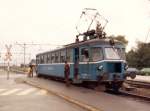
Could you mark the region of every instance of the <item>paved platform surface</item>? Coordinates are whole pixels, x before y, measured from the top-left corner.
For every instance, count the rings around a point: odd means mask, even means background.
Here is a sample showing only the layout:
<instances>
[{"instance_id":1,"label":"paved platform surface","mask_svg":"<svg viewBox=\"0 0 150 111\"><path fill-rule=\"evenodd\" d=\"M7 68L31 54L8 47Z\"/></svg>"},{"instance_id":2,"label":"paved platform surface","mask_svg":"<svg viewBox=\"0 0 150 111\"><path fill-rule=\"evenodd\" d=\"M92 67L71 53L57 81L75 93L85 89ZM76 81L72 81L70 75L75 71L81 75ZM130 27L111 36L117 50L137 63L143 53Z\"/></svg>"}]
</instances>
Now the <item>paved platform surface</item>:
<instances>
[{"instance_id":1,"label":"paved platform surface","mask_svg":"<svg viewBox=\"0 0 150 111\"><path fill-rule=\"evenodd\" d=\"M66 95L77 100L82 102L93 106L103 111L149 111L150 107L150 103L147 103L131 98L122 97L117 95L105 93L103 92L98 92L88 89L80 87L70 86L72 87L66 87L64 83L61 83L56 81L43 79L42 78L38 78L34 77L36 78L29 78L31 79L25 78L24 79L25 81L29 81L46 89L49 89L55 92Z\"/></svg>"},{"instance_id":2,"label":"paved platform surface","mask_svg":"<svg viewBox=\"0 0 150 111\"><path fill-rule=\"evenodd\" d=\"M146 82L150 83L150 76L143 76L137 75L135 79L127 78L130 80L137 81Z\"/></svg>"},{"instance_id":3,"label":"paved platform surface","mask_svg":"<svg viewBox=\"0 0 150 111\"><path fill-rule=\"evenodd\" d=\"M14 82L14 79L17 77L24 77L24 75L19 75L11 74L9 80L6 79L6 74L0 74L0 111L83 111L85 110L73 104L69 103L62 99L58 98L58 97L48 93L46 90L39 89L28 85L26 84L22 84L19 82Z\"/></svg>"}]
</instances>

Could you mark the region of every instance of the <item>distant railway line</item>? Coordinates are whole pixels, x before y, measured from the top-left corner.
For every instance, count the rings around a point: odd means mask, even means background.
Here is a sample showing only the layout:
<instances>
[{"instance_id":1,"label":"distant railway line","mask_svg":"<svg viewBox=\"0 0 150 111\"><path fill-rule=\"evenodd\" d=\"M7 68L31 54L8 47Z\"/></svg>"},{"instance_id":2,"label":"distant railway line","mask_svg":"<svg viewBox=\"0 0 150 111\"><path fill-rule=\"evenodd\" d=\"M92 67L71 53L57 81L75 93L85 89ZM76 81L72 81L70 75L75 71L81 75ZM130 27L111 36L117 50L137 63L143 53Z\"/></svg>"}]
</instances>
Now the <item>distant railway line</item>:
<instances>
[{"instance_id":1,"label":"distant railway line","mask_svg":"<svg viewBox=\"0 0 150 111\"><path fill-rule=\"evenodd\" d=\"M120 90L120 92L121 96L130 97L135 98L133 99L138 99L143 100L149 102L150 102L150 97L149 96L145 96L143 95L137 94L130 92L122 90Z\"/></svg>"},{"instance_id":2,"label":"distant railway line","mask_svg":"<svg viewBox=\"0 0 150 111\"><path fill-rule=\"evenodd\" d=\"M150 90L150 83L141 81L137 81L127 80L124 82L130 85L138 88L149 88Z\"/></svg>"},{"instance_id":3,"label":"distant railway line","mask_svg":"<svg viewBox=\"0 0 150 111\"><path fill-rule=\"evenodd\" d=\"M133 92L132 90L130 91L120 90L120 93L125 96L128 96L140 99L145 100L149 102L150 102L150 96L149 95L150 93L146 94L145 95L143 90L143 93L140 92L140 93L136 90L140 89L144 90L145 89L147 90L147 93L150 89L150 83L142 81L136 81L130 80L126 80L125 83L126 83L133 88Z\"/></svg>"},{"instance_id":4,"label":"distant railway line","mask_svg":"<svg viewBox=\"0 0 150 111\"><path fill-rule=\"evenodd\" d=\"M120 96L132 98L138 100L147 101L145 102L150 102L150 96L149 96L142 94L136 92L136 88L141 88L145 89L143 88L149 89L150 87L150 83L138 81L137 81L128 80L124 82L128 84L131 86L132 86L130 91L124 90L125 89L120 89L119 92L115 92L111 90L104 91L111 94L114 94ZM99 90L99 87L98 89L91 86L85 86L85 88L93 89L93 90L97 91L103 91L101 89Z\"/></svg>"}]
</instances>

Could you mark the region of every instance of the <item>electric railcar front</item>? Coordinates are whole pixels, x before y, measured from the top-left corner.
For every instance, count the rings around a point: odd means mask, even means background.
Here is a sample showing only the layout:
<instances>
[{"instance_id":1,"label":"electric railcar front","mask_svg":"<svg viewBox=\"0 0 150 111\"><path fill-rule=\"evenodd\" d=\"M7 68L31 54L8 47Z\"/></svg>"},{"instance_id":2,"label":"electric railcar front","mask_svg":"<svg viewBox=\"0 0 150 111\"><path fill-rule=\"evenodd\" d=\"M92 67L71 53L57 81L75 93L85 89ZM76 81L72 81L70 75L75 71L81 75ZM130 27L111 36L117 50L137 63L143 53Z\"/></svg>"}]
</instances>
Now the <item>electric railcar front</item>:
<instances>
[{"instance_id":1,"label":"electric railcar front","mask_svg":"<svg viewBox=\"0 0 150 111\"><path fill-rule=\"evenodd\" d=\"M121 87L126 75L125 74L126 63L125 58L125 48L123 44L119 42L115 41L117 42L112 46L108 40L102 39L104 40L98 40L94 42L85 43L84 46L82 43L81 47L79 44L80 57L78 58L80 59L79 66L79 77L82 82L86 81L87 82L94 82L103 83L109 88L113 88L115 87L116 89L120 87Z\"/></svg>"}]
</instances>

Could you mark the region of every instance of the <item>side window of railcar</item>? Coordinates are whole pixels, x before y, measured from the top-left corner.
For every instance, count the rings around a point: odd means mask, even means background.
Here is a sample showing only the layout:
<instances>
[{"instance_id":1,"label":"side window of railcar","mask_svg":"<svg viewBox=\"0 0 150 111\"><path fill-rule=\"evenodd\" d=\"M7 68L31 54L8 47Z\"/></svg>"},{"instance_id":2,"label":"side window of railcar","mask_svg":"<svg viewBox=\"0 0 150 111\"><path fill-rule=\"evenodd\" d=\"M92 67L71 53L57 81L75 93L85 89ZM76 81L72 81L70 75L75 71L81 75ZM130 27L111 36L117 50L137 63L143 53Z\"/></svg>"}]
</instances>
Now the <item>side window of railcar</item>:
<instances>
[{"instance_id":1,"label":"side window of railcar","mask_svg":"<svg viewBox=\"0 0 150 111\"><path fill-rule=\"evenodd\" d=\"M66 54L66 59L68 62L72 62L73 59L72 56L73 58L72 51L69 47L66 52L67 56Z\"/></svg>"},{"instance_id":2,"label":"side window of railcar","mask_svg":"<svg viewBox=\"0 0 150 111\"><path fill-rule=\"evenodd\" d=\"M42 63L44 63L44 55L42 55Z\"/></svg>"},{"instance_id":3,"label":"side window of railcar","mask_svg":"<svg viewBox=\"0 0 150 111\"><path fill-rule=\"evenodd\" d=\"M48 63L49 55L47 52L46 57L46 63Z\"/></svg>"},{"instance_id":4,"label":"side window of railcar","mask_svg":"<svg viewBox=\"0 0 150 111\"><path fill-rule=\"evenodd\" d=\"M82 62L86 62L89 61L89 52L88 48L82 48L81 51L81 57L80 61Z\"/></svg>"},{"instance_id":5,"label":"side window of railcar","mask_svg":"<svg viewBox=\"0 0 150 111\"><path fill-rule=\"evenodd\" d=\"M55 59L55 53L52 53L51 56L51 63L54 63Z\"/></svg>"},{"instance_id":6,"label":"side window of railcar","mask_svg":"<svg viewBox=\"0 0 150 111\"><path fill-rule=\"evenodd\" d=\"M39 62L41 65L41 55L39 55Z\"/></svg>"},{"instance_id":7,"label":"side window of railcar","mask_svg":"<svg viewBox=\"0 0 150 111\"><path fill-rule=\"evenodd\" d=\"M44 63L47 63L47 54L44 54Z\"/></svg>"},{"instance_id":8,"label":"side window of railcar","mask_svg":"<svg viewBox=\"0 0 150 111\"><path fill-rule=\"evenodd\" d=\"M51 55L52 54L48 53L47 58L47 63L50 63L51 61Z\"/></svg>"},{"instance_id":9,"label":"side window of railcar","mask_svg":"<svg viewBox=\"0 0 150 111\"><path fill-rule=\"evenodd\" d=\"M58 63L60 63L60 50L58 53Z\"/></svg>"},{"instance_id":10,"label":"side window of railcar","mask_svg":"<svg viewBox=\"0 0 150 111\"><path fill-rule=\"evenodd\" d=\"M92 61L98 61L103 59L103 55L102 48L98 47L93 47L91 50L92 57Z\"/></svg>"},{"instance_id":11,"label":"side window of railcar","mask_svg":"<svg viewBox=\"0 0 150 111\"><path fill-rule=\"evenodd\" d=\"M63 50L61 51L60 52L60 63L64 63L65 61L66 52L67 51Z\"/></svg>"},{"instance_id":12,"label":"side window of railcar","mask_svg":"<svg viewBox=\"0 0 150 111\"><path fill-rule=\"evenodd\" d=\"M44 58L42 54L41 57L41 63L44 63Z\"/></svg>"},{"instance_id":13,"label":"side window of railcar","mask_svg":"<svg viewBox=\"0 0 150 111\"><path fill-rule=\"evenodd\" d=\"M36 64L39 64L39 56L36 56Z\"/></svg>"},{"instance_id":14,"label":"side window of railcar","mask_svg":"<svg viewBox=\"0 0 150 111\"><path fill-rule=\"evenodd\" d=\"M59 61L59 52L55 52L55 63L58 63Z\"/></svg>"}]
</instances>

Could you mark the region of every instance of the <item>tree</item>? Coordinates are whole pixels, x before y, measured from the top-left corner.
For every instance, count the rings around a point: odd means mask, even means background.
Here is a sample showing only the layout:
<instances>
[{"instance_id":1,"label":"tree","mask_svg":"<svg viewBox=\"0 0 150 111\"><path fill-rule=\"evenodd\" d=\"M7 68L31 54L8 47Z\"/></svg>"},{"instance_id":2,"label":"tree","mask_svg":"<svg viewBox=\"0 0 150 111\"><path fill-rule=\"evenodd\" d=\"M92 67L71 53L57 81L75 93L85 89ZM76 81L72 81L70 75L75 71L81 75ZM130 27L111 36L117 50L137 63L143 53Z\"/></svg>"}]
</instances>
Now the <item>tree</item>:
<instances>
[{"instance_id":1,"label":"tree","mask_svg":"<svg viewBox=\"0 0 150 111\"><path fill-rule=\"evenodd\" d=\"M136 66L137 60L134 56L136 55L134 51L135 50L130 50L126 55L126 59L127 61L129 66L132 67L138 67Z\"/></svg>"},{"instance_id":2,"label":"tree","mask_svg":"<svg viewBox=\"0 0 150 111\"><path fill-rule=\"evenodd\" d=\"M150 48L150 43L138 42L137 41L137 46L136 50L132 50L127 53L127 60L130 67L135 67L140 69L144 67L150 67L150 50L149 46Z\"/></svg>"},{"instance_id":3,"label":"tree","mask_svg":"<svg viewBox=\"0 0 150 111\"><path fill-rule=\"evenodd\" d=\"M128 42L125 38L125 36L121 35L116 36L112 35L107 38L112 38L121 42L125 44L126 46L128 43Z\"/></svg>"}]
</instances>

